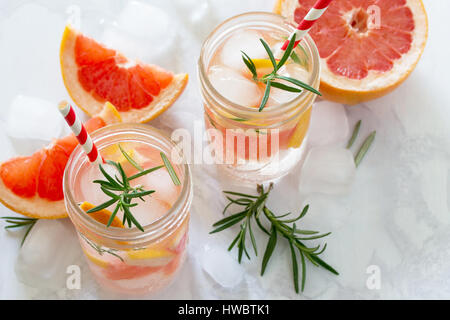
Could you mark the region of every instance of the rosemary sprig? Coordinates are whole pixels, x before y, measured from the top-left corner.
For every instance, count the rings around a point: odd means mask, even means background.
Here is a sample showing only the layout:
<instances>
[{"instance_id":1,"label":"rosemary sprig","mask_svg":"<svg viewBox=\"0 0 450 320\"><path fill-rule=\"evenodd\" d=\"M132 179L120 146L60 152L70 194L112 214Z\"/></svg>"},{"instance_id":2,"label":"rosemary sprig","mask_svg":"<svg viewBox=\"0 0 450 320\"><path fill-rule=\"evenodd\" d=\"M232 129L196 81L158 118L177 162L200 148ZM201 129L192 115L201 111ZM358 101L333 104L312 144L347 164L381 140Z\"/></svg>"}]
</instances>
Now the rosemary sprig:
<instances>
[{"instance_id":1,"label":"rosemary sprig","mask_svg":"<svg viewBox=\"0 0 450 320\"><path fill-rule=\"evenodd\" d=\"M101 190L111 199L87 211L87 213L92 213L100 211L109 207L115 204L115 208L112 213L107 223L107 227L110 227L119 211L123 212L123 218L122 223L130 228L134 225L140 230L144 232L143 228L133 215L130 208L136 207L139 203L132 203L133 199L139 198L140 200L145 201L144 197L149 196L155 192L155 190L145 190L143 186L139 185L135 187L131 187L131 181L165 167L168 171L175 185L181 185L180 181L176 173L166 155L161 152L161 157L165 166L159 166L145 170L137 164L131 156L125 152L123 148L119 145L120 151L128 162L141 172L129 177L125 173L122 166L119 162L107 161L108 164L115 167L119 175L112 176L106 172L102 164L98 166L106 180L95 180L93 183L99 184Z\"/></svg>"},{"instance_id":2,"label":"rosemary sprig","mask_svg":"<svg viewBox=\"0 0 450 320\"><path fill-rule=\"evenodd\" d=\"M96 244L83 235L81 234L80 233L81 236L91 248L93 248L101 257L105 253L109 254L117 258L123 262L124 262L124 260L121 256L114 252L118 251L114 249L106 249L101 246Z\"/></svg>"},{"instance_id":3,"label":"rosemary sprig","mask_svg":"<svg viewBox=\"0 0 450 320\"><path fill-rule=\"evenodd\" d=\"M22 246L27 237L31 230L34 226L38 219L31 218L13 217L1 217L0 219L2 219L6 221L6 222L10 224L4 228L8 230L23 227L27 227L27 229L23 237L21 242L21 246Z\"/></svg>"},{"instance_id":4,"label":"rosemary sprig","mask_svg":"<svg viewBox=\"0 0 450 320\"><path fill-rule=\"evenodd\" d=\"M241 51L243 61L252 74L253 80L256 82L263 82L266 86L265 92L259 107L260 113L266 105L270 95L271 87L272 87L291 92L297 92L299 93L303 91L302 89L309 91L321 96L321 93L312 87L297 79L280 75L277 73L280 69L287 61L290 57L295 63L301 63L294 50L296 39L296 35L294 34L290 41L288 46L281 59L277 62L272 51L267 43L261 38L260 40L266 51L272 64L273 68L272 72L263 76L264 77L258 78L257 69L253 61L245 52ZM283 80L295 85L301 89L281 83L279 80Z\"/></svg>"},{"instance_id":5,"label":"rosemary sprig","mask_svg":"<svg viewBox=\"0 0 450 320\"><path fill-rule=\"evenodd\" d=\"M259 185L257 189L258 193L257 196L229 191L224 191L225 196L229 200L229 204L225 207L224 214L232 204L243 207L243 210L233 214L217 222L213 226L215 229L209 233L213 234L222 231L240 223L240 230L227 250L231 251L236 245L238 249L238 261L241 262L243 254L250 258L246 245L246 238L250 237L252 246L256 256L257 254L257 246L251 224L253 220L261 231L268 235L269 239L263 257L261 271L261 276L264 275L277 244L280 236L288 241L291 251L291 255L294 287L296 292L303 291L306 283L306 260L315 266L323 268L338 276L338 272L319 257L326 250L326 244L322 246L309 247L305 245L305 241L320 239L332 234L330 233L321 234L317 231L297 229L297 224L308 212L309 207L308 204L296 218L287 218L291 213L277 216L266 206L267 199L273 187L272 183L266 192L263 186ZM301 277L302 281L300 287L299 282L299 270L296 251L298 251L302 268ZM266 228L261 221L261 216L265 217L265 222L270 224L270 228Z\"/></svg>"}]
</instances>

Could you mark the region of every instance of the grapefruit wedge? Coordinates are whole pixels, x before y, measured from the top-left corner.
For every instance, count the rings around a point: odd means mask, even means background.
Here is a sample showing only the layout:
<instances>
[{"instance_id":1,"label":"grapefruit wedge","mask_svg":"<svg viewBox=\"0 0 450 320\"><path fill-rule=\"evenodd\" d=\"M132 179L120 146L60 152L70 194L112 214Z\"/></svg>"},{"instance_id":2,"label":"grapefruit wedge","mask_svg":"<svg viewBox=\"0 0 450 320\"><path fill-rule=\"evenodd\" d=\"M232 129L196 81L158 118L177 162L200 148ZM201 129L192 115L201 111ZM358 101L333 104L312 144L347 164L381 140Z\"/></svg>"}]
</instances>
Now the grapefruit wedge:
<instances>
[{"instance_id":1,"label":"grapefruit wedge","mask_svg":"<svg viewBox=\"0 0 450 320\"><path fill-rule=\"evenodd\" d=\"M422 54L426 44L428 32L428 26L427 15L421 0L338 0L332 2L328 9L320 19L312 28L309 33L318 47L321 60L321 83L320 90L326 99L351 105L377 98L389 93L402 83L414 69ZM302 20L308 11L317 0L277 0L274 11L298 23Z\"/></svg>"},{"instance_id":2,"label":"grapefruit wedge","mask_svg":"<svg viewBox=\"0 0 450 320\"><path fill-rule=\"evenodd\" d=\"M30 156L16 157L0 164L0 202L12 210L23 215L39 219L55 219L67 217L64 203L62 179L65 167L70 155L78 143L76 138L73 134L66 137L56 140L45 148L36 152ZM121 122L120 116L116 109L108 102L99 114L85 123L85 126L88 132L92 132L106 125L114 123Z\"/></svg>"},{"instance_id":3,"label":"grapefruit wedge","mask_svg":"<svg viewBox=\"0 0 450 320\"><path fill-rule=\"evenodd\" d=\"M65 85L70 95L77 105L91 116L99 112L106 101L112 102L119 111L124 122L145 123L155 118L170 107L182 93L188 81L188 74L175 75L155 65L148 65L138 62L131 61L115 50L107 48L94 40L85 36L68 25L64 32L60 50L61 71Z\"/></svg>"}]
</instances>

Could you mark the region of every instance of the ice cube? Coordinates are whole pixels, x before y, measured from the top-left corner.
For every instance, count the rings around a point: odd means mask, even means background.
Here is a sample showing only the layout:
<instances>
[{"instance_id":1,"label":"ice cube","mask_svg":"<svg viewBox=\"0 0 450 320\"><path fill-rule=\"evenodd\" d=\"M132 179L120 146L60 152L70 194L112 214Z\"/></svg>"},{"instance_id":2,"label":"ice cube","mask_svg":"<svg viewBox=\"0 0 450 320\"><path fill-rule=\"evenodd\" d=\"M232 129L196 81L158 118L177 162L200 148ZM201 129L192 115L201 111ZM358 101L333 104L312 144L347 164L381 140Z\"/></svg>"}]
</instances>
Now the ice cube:
<instances>
[{"instance_id":1,"label":"ice cube","mask_svg":"<svg viewBox=\"0 0 450 320\"><path fill-rule=\"evenodd\" d=\"M343 105L326 101L322 101L315 104L313 107L311 123L309 131L309 143L313 146L321 146L335 144L344 144L349 137L349 126L345 109Z\"/></svg>"},{"instance_id":2,"label":"ice cube","mask_svg":"<svg viewBox=\"0 0 450 320\"><path fill-rule=\"evenodd\" d=\"M2 149L0 153L0 162L4 161L8 159L9 159L15 155L15 152L11 141L7 135L4 129L4 125L1 121L0 124L0 145Z\"/></svg>"},{"instance_id":3,"label":"ice cube","mask_svg":"<svg viewBox=\"0 0 450 320\"><path fill-rule=\"evenodd\" d=\"M308 72L297 64L288 64L279 69L279 73L280 75L296 79L301 81L307 84L310 76ZM300 93L292 92L272 87L270 93L270 97L268 102L268 106L284 104L298 97ZM287 81L283 80L279 80L280 83L293 87L297 88L299 87Z\"/></svg>"},{"instance_id":4,"label":"ice cube","mask_svg":"<svg viewBox=\"0 0 450 320\"><path fill-rule=\"evenodd\" d=\"M197 36L203 39L212 31L219 21L215 13L211 7L210 0L174 0L174 3L178 12L180 16L185 22L190 30L194 32Z\"/></svg>"},{"instance_id":5,"label":"ice cube","mask_svg":"<svg viewBox=\"0 0 450 320\"><path fill-rule=\"evenodd\" d=\"M330 146L328 147L317 147L310 150L306 158L302 169L299 188L301 193L345 194L350 190L355 176L356 170L353 153L345 148Z\"/></svg>"},{"instance_id":6,"label":"ice cube","mask_svg":"<svg viewBox=\"0 0 450 320\"><path fill-rule=\"evenodd\" d=\"M145 62L159 65L173 70L174 62L176 60L177 28L172 17L159 7L136 1L132 1L127 4L125 8L118 17L117 24L107 27L104 32L103 41L105 44L118 50L127 56L141 60Z\"/></svg>"},{"instance_id":7,"label":"ice cube","mask_svg":"<svg viewBox=\"0 0 450 320\"><path fill-rule=\"evenodd\" d=\"M8 135L14 138L25 139L32 139L49 141L60 136L62 129L64 120L58 111L55 104L39 98L22 96L20 95L14 99L10 108L6 125L6 131Z\"/></svg>"},{"instance_id":8,"label":"ice cube","mask_svg":"<svg viewBox=\"0 0 450 320\"><path fill-rule=\"evenodd\" d=\"M18 279L25 284L32 287L50 289L56 290L65 287L67 274L67 268L72 265L76 265L81 255L79 243L74 229L69 220L39 220L35 224L19 252L15 267L15 271Z\"/></svg>"},{"instance_id":9,"label":"ice cube","mask_svg":"<svg viewBox=\"0 0 450 320\"><path fill-rule=\"evenodd\" d=\"M111 199L103 192L102 192L99 185L92 182L95 180L106 180L102 173L97 165L90 165L85 167L85 172L80 174L80 183L81 199L77 199L80 203L85 201L97 206ZM117 170L114 166L108 164L104 164L103 167L105 170L111 177L120 176Z\"/></svg>"},{"instance_id":10,"label":"ice cube","mask_svg":"<svg viewBox=\"0 0 450 320\"><path fill-rule=\"evenodd\" d=\"M145 202L139 199L131 201L133 203L137 203L138 205L130 209L133 215L142 227L150 224L157 220L170 210L171 207L170 204L153 196L144 197Z\"/></svg>"},{"instance_id":11,"label":"ice cube","mask_svg":"<svg viewBox=\"0 0 450 320\"><path fill-rule=\"evenodd\" d=\"M155 190L155 194L152 194L152 198L156 198L165 202L171 205L173 205L178 197L180 187L174 185L173 181L168 172L166 168L162 168L137 179L133 181L133 186L141 185L145 187L146 190Z\"/></svg>"},{"instance_id":12,"label":"ice cube","mask_svg":"<svg viewBox=\"0 0 450 320\"><path fill-rule=\"evenodd\" d=\"M265 50L260 40L262 37L260 33L256 31L252 30L248 30L237 33L233 35L226 41L220 54L221 62L225 65L236 70L241 70L247 68L245 64L242 59L242 55L241 51L245 52L251 59L259 59L268 58L267 52Z\"/></svg>"},{"instance_id":13,"label":"ice cube","mask_svg":"<svg viewBox=\"0 0 450 320\"><path fill-rule=\"evenodd\" d=\"M206 245L203 252L202 261L203 270L209 274L215 281L223 287L228 288L233 288L241 282L243 278L244 270L242 266L227 251L222 247L210 245Z\"/></svg>"},{"instance_id":14,"label":"ice cube","mask_svg":"<svg viewBox=\"0 0 450 320\"><path fill-rule=\"evenodd\" d=\"M235 103L243 106L254 107L258 104L261 98L261 93L259 88L256 83L246 78L236 71L227 67L221 66L212 66L209 71L209 79L214 87L222 96Z\"/></svg>"}]
</instances>

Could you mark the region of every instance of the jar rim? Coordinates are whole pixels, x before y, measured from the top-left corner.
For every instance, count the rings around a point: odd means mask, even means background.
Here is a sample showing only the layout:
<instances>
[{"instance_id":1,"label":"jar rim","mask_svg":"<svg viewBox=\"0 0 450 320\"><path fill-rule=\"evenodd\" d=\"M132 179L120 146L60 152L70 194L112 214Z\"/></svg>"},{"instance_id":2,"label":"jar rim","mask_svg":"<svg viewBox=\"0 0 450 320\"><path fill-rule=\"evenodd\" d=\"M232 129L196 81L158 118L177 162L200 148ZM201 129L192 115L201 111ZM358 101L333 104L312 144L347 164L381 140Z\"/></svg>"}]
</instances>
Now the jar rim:
<instances>
[{"instance_id":1,"label":"jar rim","mask_svg":"<svg viewBox=\"0 0 450 320\"><path fill-rule=\"evenodd\" d=\"M170 209L161 217L144 227L144 233L135 227L131 228L120 228L108 227L92 218L82 210L76 202L71 185L75 180L77 172L85 165L89 163L84 151L80 145L76 146L68 161L64 172L63 183L64 196L67 211L74 224L79 224L85 229L93 233L97 236L110 240L126 242L133 241L154 241L158 238L163 237L169 232L171 232L171 226L176 225L184 220L191 203L193 195L192 178L191 170L189 164L185 163L172 165L179 167L183 175L181 191L177 199ZM152 139L171 152L177 147L173 141L157 129L147 125L139 124L114 124L102 128L91 134L92 139L100 150L103 146L109 146L115 142L108 142L108 138L115 135L117 140L121 135L135 135Z\"/></svg>"},{"instance_id":2,"label":"jar rim","mask_svg":"<svg viewBox=\"0 0 450 320\"><path fill-rule=\"evenodd\" d=\"M294 24L278 14L267 12L260 12L256 11L241 14L227 19L215 28L204 42L201 49L200 57L198 63L198 75L204 92L208 94L227 112L232 114L237 117L244 115L250 115L257 118L263 118L282 115L293 111L300 112L306 111L307 105L297 111L299 105L303 105L302 101L308 101L314 93L304 90L295 99L279 105L265 107L263 112L259 112L258 108L243 106L235 103L220 94L214 87L210 81L207 73L209 66L209 61L206 61L207 51L210 50L214 51L226 38L231 33L239 29L247 27L258 27L258 24L247 24L241 27L233 27L229 25L234 22L247 19L254 18L253 21L261 21L265 19L269 23L288 32L289 34L297 29ZM308 85L318 88L320 73L320 60L318 50L312 38L307 34L301 42L305 47L312 64L311 78ZM208 46L215 45L212 49ZM271 22L269 20L276 20Z\"/></svg>"}]
</instances>

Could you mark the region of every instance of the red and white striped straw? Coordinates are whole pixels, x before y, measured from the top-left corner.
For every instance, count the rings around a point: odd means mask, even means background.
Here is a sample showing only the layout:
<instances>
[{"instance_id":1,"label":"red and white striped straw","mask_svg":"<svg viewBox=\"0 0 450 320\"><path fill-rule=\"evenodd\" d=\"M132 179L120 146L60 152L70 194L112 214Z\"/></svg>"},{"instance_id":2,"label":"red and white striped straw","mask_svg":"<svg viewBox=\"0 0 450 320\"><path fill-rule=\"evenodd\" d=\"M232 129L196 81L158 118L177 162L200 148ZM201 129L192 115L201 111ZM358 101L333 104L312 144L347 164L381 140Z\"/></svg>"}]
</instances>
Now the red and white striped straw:
<instances>
[{"instance_id":1,"label":"red and white striped straw","mask_svg":"<svg viewBox=\"0 0 450 320\"><path fill-rule=\"evenodd\" d=\"M299 24L296 31L288 38L281 49L284 51L287 49L288 45L294 34L296 34L296 42L294 48L300 43L303 38L309 31L317 20L322 16L327 9L332 0L318 0Z\"/></svg>"},{"instance_id":2,"label":"red and white striped straw","mask_svg":"<svg viewBox=\"0 0 450 320\"><path fill-rule=\"evenodd\" d=\"M76 114L72 106L68 102L64 101L58 105L59 110L63 116L72 131L76 137L86 153L91 163L96 163L100 164L104 163L104 161L84 126L79 119Z\"/></svg>"}]
</instances>

